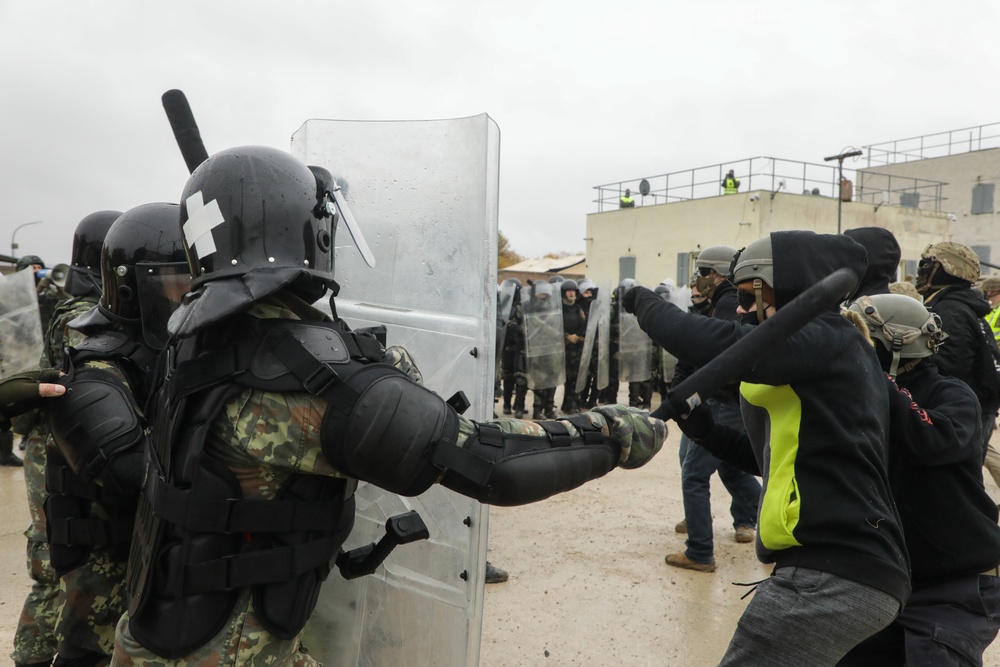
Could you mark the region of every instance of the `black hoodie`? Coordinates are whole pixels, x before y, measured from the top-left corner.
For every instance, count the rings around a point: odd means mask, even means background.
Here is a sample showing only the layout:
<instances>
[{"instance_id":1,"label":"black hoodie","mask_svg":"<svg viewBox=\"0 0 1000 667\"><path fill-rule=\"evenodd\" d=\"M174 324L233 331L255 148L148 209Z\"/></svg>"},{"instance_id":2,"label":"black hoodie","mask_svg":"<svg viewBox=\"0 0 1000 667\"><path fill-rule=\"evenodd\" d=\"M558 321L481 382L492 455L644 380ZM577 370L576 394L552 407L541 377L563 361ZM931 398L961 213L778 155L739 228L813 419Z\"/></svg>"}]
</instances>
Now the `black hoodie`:
<instances>
[{"instance_id":1,"label":"black hoodie","mask_svg":"<svg viewBox=\"0 0 1000 667\"><path fill-rule=\"evenodd\" d=\"M764 487L759 511L757 553L761 561L820 570L882 590L903 603L909 592L908 561L898 514L891 498L887 475L887 448L889 429L889 403L879 362L869 344L834 306L772 349L741 379L741 407L747 431L746 435L716 425L707 432L687 434L721 459L762 473ZM842 266L864 275L866 267L866 250L848 237L793 231L771 233L776 307L780 308L803 291ZM644 289L635 302L640 326L658 343L677 356L702 365L752 330L751 326L688 315Z\"/></svg>"},{"instance_id":2,"label":"black hoodie","mask_svg":"<svg viewBox=\"0 0 1000 667\"><path fill-rule=\"evenodd\" d=\"M930 357L930 362L936 365L942 374L960 379L971 387L979 399L984 420L996 415L1000 402L1000 398L997 394L996 379L992 382L986 381L984 373L979 373L986 367L988 354L983 348L991 342L985 338L981 321L991 310L989 304L979 291L972 289L967 283L945 286L924 298L927 309L941 316L942 327L949 336L938 353Z\"/></svg>"},{"instance_id":3,"label":"black hoodie","mask_svg":"<svg viewBox=\"0 0 1000 667\"><path fill-rule=\"evenodd\" d=\"M867 269L856 290L856 296L865 295L886 294L890 292L889 283L894 281L898 271L901 255L900 246L892 233L885 229L877 227L865 227L845 231L844 235L854 240L863 246L867 253Z\"/></svg>"}]
</instances>

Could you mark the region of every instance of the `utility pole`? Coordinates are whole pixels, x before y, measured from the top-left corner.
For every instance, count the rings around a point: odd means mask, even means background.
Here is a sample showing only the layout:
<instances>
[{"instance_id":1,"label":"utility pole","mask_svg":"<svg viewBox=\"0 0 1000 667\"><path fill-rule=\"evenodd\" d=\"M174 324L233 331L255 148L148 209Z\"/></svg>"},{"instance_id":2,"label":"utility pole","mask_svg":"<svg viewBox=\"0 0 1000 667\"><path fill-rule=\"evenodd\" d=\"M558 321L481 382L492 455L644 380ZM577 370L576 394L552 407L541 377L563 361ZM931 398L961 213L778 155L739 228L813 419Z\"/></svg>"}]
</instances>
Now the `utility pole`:
<instances>
[{"instance_id":1,"label":"utility pole","mask_svg":"<svg viewBox=\"0 0 1000 667\"><path fill-rule=\"evenodd\" d=\"M17 248L18 250L18 245L15 241L15 237L18 230L24 227L37 224L41 224L43 221L39 220L26 223L20 225L13 230L11 238L11 253L13 257L18 257Z\"/></svg>"},{"instance_id":2,"label":"utility pole","mask_svg":"<svg viewBox=\"0 0 1000 667\"><path fill-rule=\"evenodd\" d=\"M842 196L842 191L843 179L842 175L843 167L843 161L847 158L860 156L864 153L860 150L853 150L851 151L824 158L828 162L834 160L838 160L838 184L837 193L838 205L837 228L837 234L841 234Z\"/></svg>"}]
</instances>

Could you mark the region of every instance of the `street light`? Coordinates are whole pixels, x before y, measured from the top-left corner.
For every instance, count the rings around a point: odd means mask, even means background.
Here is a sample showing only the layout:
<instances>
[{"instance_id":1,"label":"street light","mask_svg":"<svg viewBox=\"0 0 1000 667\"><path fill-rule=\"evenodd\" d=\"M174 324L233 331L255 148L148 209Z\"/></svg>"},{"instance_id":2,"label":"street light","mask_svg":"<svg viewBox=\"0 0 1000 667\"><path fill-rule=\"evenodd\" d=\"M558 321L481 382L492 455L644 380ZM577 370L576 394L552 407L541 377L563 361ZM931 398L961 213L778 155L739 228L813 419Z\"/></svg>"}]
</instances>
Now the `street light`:
<instances>
[{"instance_id":1,"label":"street light","mask_svg":"<svg viewBox=\"0 0 1000 667\"><path fill-rule=\"evenodd\" d=\"M837 192L838 206L837 229L837 233L841 234L841 217L843 176L842 178L843 161L847 158L860 156L864 153L860 150L854 150L825 158L824 161L838 160L838 188Z\"/></svg>"},{"instance_id":2,"label":"street light","mask_svg":"<svg viewBox=\"0 0 1000 667\"><path fill-rule=\"evenodd\" d=\"M41 224L43 221L39 220L26 223L20 225L13 230L11 238L11 252L12 256L16 258L18 255L17 251L18 245L15 241L15 238L17 231L24 227L37 224Z\"/></svg>"}]
</instances>

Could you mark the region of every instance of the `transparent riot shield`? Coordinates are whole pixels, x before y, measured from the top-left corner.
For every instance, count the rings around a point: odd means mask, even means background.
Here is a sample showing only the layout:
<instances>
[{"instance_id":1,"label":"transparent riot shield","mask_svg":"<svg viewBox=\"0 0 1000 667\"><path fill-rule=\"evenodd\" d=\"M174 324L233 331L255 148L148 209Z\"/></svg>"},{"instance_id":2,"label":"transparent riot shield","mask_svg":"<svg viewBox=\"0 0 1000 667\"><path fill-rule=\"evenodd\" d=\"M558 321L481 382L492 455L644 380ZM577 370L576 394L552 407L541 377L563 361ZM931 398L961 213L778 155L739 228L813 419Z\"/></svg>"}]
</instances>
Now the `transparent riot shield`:
<instances>
[{"instance_id":1,"label":"transparent riot shield","mask_svg":"<svg viewBox=\"0 0 1000 667\"><path fill-rule=\"evenodd\" d=\"M562 320L562 306L558 288L549 283L539 282L531 286L522 300L525 334L525 350L528 385L531 390L554 388L562 385L566 382L564 332Z\"/></svg>"},{"instance_id":2,"label":"transparent riot shield","mask_svg":"<svg viewBox=\"0 0 1000 667\"><path fill-rule=\"evenodd\" d=\"M492 416L496 303L499 128L486 114L454 120L401 122L308 121L292 136L292 152L308 164L325 167L334 176L375 259L372 269L342 225L336 238L335 271L341 290L336 302L337 313L354 328L383 324L387 327L387 345L401 345L411 352L423 375L425 385L445 398L462 389L472 405L464 415L481 421ZM379 541L387 518L415 508L428 527L430 539L397 547L373 575L347 581L334 569L323 588L317 608L304 634L304 645L326 667L393 665L478 665L483 603L487 513L480 504L436 485L417 498L403 498L364 483L357 491L357 520L345 550Z\"/></svg>"},{"instance_id":3,"label":"transparent riot shield","mask_svg":"<svg viewBox=\"0 0 1000 667\"><path fill-rule=\"evenodd\" d=\"M604 389L609 384L609 359L610 283L603 283L598 286L595 296L590 305L587 322L587 327L580 366L581 370L579 374L575 391L578 393L582 392L590 374L596 370L597 380L597 389ZM596 364L591 363L596 359Z\"/></svg>"},{"instance_id":4,"label":"transparent riot shield","mask_svg":"<svg viewBox=\"0 0 1000 667\"><path fill-rule=\"evenodd\" d=\"M648 335L642 331L635 316L626 312L623 308L619 308L620 321L619 364L619 380L623 382L640 382L650 379L652 372L652 342Z\"/></svg>"},{"instance_id":5,"label":"transparent riot shield","mask_svg":"<svg viewBox=\"0 0 1000 667\"><path fill-rule=\"evenodd\" d=\"M43 348L43 336L33 271L26 269L15 273L0 277L0 378L4 378L39 366Z\"/></svg>"},{"instance_id":6,"label":"transparent riot shield","mask_svg":"<svg viewBox=\"0 0 1000 667\"><path fill-rule=\"evenodd\" d=\"M498 294L497 313L497 325L498 329L497 333L496 350L498 357L501 355L505 342L507 327L513 314L514 307L519 295L520 289L519 285L513 280L505 280L500 286Z\"/></svg>"}]
</instances>

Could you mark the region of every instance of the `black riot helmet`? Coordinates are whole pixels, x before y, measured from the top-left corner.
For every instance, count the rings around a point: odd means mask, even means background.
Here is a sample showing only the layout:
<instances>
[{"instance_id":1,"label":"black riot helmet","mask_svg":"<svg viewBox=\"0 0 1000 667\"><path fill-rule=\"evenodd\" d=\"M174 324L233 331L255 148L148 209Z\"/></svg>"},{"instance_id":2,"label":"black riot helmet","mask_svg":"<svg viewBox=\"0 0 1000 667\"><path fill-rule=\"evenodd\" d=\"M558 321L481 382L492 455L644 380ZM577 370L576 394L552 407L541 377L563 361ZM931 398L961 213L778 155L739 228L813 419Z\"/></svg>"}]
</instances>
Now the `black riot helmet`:
<instances>
[{"instance_id":1,"label":"black riot helmet","mask_svg":"<svg viewBox=\"0 0 1000 667\"><path fill-rule=\"evenodd\" d=\"M168 203L152 203L133 208L120 215L107 232L101 254L102 297L97 309L107 323L114 322L133 327L141 325L143 337L150 347L160 349L166 344L166 322L190 284L188 267L178 228L179 206ZM78 327L99 324L98 315L91 312L77 320Z\"/></svg>"},{"instance_id":2,"label":"black riot helmet","mask_svg":"<svg viewBox=\"0 0 1000 667\"><path fill-rule=\"evenodd\" d=\"M253 146L228 149L212 155L193 172L184 188L180 206L182 238L193 278L190 293L170 322L170 331L184 338L282 289L288 289L310 302L320 298L328 288L337 289L333 277L333 244L337 218L329 193L333 185L328 171L310 168L287 152L267 147Z\"/></svg>"},{"instance_id":3,"label":"black riot helmet","mask_svg":"<svg viewBox=\"0 0 1000 667\"><path fill-rule=\"evenodd\" d=\"M66 282L65 291L73 296L91 296L97 298L101 293L101 255L104 242L109 229L122 212L111 210L102 210L87 215L78 224L74 233L69 275Z\"/></svg>"}]
</instances>

